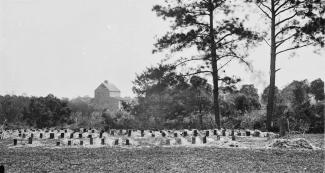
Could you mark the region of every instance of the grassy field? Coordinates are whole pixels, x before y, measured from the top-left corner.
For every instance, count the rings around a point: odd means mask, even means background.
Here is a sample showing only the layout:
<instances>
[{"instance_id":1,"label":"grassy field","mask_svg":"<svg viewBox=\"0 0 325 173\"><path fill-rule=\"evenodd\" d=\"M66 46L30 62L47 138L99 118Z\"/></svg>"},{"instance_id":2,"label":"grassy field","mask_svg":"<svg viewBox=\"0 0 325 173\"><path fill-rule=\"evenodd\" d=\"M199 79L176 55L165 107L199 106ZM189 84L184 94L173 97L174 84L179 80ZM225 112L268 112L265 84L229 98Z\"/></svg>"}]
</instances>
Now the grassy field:
<instances>
[{"instance_id":1,"label":"grassy field","mask_svg":"<svg viewBox=\"0 0 325 173\"><path fill-rule=\"evenodd\" d=\"M324 150L302 150L250 149L203 147L199 148L185 147L162 147L140 148L118 148L114 147L96 148L70 148L60 149L38 148L24 148L9 149L5 146L12 141L4 141L0 143L0 163L6 167L6 172L324 172ZM315 135L306 137L320 147L324 146L324 135Z\"/></svg>"}]
</instances>

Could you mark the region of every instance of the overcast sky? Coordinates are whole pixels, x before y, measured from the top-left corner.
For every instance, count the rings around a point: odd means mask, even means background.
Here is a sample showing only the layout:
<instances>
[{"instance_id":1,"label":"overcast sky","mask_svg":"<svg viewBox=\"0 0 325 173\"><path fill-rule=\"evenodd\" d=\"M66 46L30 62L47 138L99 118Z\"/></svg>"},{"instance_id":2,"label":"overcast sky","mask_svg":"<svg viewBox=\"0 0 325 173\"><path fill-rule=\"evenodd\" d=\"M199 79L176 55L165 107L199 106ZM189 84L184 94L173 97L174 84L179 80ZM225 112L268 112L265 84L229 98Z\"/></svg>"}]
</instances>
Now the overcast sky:
<instances>
[{"instance_id":1,"label":"overcast sky","mask_svg":"<svg viewBox=\"0 0 325 173\"><path fill-rule=\"evenodd\" d=\"M51 93L59 97L66 97L70 98L88 95L92 97L95 88L105 80L112 82L121 90L123 96L134 96L131 89L136 73L140 73L148 66L156 64L163 58L164 54L151 55L156 35L160 35L168 31L168 23L161 20L151 11L152 7L157 0L34 0L0 0L0 94L24 94L38 96L44 96ZM315 55L311 49L306 48L296 52L300 55L290 59L287 53L279 57L277 63L281 69L277 74L276 85L281 88L293 80L307 79L311 81L317 78L325 79L325 55ZM249 59L254 67L254 74L241 65L234 64L228 67L228 72L241 77L244 83L254 83L260 90L268 84L269 62L269 48L263 43L261 46L253 50Z\"/></svg>"}]
</instances>

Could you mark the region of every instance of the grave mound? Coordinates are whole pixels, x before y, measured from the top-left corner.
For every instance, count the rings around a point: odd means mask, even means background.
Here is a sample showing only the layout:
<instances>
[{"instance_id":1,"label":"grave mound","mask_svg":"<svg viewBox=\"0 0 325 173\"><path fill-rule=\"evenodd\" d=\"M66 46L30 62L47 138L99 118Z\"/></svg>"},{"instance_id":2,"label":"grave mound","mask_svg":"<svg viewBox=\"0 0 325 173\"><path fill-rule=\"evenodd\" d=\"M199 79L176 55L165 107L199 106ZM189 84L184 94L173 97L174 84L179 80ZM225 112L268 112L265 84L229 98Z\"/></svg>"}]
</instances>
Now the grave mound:
<instances>
[{"instance_id":1,"label":"grave mound","mask_svg":"<svg viewBox=\"0 0 325 173\"><path fill-rule=\"evenodd\" d=\"M297 138L293 139L276 139L268 146L272 148L290 149L315 149L317 148L310 143L310 142L305 139L301 138Z\"/></svg>"}]
</instances>

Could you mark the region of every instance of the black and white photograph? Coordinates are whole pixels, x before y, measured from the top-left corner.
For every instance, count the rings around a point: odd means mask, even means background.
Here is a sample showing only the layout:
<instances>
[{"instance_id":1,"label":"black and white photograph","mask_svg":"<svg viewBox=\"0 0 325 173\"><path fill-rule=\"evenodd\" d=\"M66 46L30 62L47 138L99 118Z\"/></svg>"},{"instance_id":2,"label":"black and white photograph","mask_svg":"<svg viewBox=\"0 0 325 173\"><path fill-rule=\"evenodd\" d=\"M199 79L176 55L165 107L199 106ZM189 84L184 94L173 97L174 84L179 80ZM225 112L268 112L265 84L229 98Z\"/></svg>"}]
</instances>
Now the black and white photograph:
<instances>
[{"instance_id":1,"label":"black and white photograph","mask_svg":"<svg viewBox=\"0 0 325 173\"><path fill-rule=\"evenodd\" d=\"M325 173L325 137L324 133L325 101L324 83L325 77L325 0L0 0L0 173L183 173L276 173L280 172Z\"/></svg>"}]
</instances>

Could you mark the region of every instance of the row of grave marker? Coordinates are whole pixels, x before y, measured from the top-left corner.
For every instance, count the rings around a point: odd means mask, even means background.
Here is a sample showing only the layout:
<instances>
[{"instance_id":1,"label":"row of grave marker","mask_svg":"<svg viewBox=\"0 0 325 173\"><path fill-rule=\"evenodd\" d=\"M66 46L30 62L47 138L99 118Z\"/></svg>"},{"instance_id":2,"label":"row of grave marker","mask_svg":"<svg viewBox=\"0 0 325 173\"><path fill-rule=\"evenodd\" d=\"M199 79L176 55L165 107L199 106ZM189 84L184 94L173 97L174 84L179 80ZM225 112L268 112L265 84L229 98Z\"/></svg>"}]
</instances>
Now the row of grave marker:
<instances>
[{"instance_id":1,"label":"row of grave marker","mask_svg":"<svg viewBox=\"0 0 325 173\"><path fill-rule=\"evenodd\" d=\"M54 139L55 138L55 134L54 133L50 133L50 139ZM181 135L184 137L188 136L187 131L184 131ZM194 137L198 136L198 131L196 130L195 129L193 135ZM21 134L21 133L17 136L24 138L26 138L26 134ZM103 136L104 131L101 131L99 134L99 138L102 138ZM162 137L166 137L166 133L162 131L160 131ZM246 131L245 135L250 137L251 133L250 131ZM222 136L226 136L226 130L222 130ZM255 132L253 135L258 137L260 135L259 132ZM65 133L61 133L60 136L60 138L65 138ZM217 130L214 130L212 134L218 136ZM205 136L209 136L210 135L210 131L206 131L205 134ZM70 134L70 139L74 138L74 132ZM39 133L39 138L43 139L43 133ZM128 137L131 137L131 130L129 130L127 134L128 134ZM144 137L144 130L141 130L141 137ZM231 136L235 136L235 132L233 130L231 133ZM83 138L83 135L79 133L79 138ZM174 137L178 137L178 133L174 133ZM242 135L239 131L237 134L237 136L241 136ZM92 134L88 135L88 138L92 138ZM155 134L151 132L152 137L155 137ZM110 131L112 132L110 134L114 136L114 131ZM32 137L33 139L34 135L32 132L30 137Z\"/></svg>"},{"instance_id":2,"label":"row of grave marker","mask_svg":"<svg viewBox=\"0 0 325 173\"><path fill-rule=\"evenodd\" d=\"M50 133L50 135L49 139L53 139L55 138L55 134L54 133ZM188 136L187 132L186 131L181 134L184 137ZM26 134L19 134L19 137L26 138ZM60 138L65 138L65 133L61 133L60 136ZM198 136L197 130L196 132L195 130L193 135L194 137ZM166 137L166 133L165 132L161 132L162 137ZM74 138L74 133L71 133L70 135L70 139ZM249 131L246 131L246 136L250 136L251 135ZM100 138L104 137L103 136L103 132L100 132L99 137ZM44 138L43 137L43 133L40 133L39 136L40 139ZM205 136L209 136L209 131L206 131ZM222 136L226 136L226 134L224 130L222 133ZM79 134L78 138L83 138L83 135L81 134ZM34 134L32 132L30 138L34 138ZM174 137L178 137L178 133L174 133ZM144 137L144 133L142 131L141 133L141 137ZM235 136L234 131L233 133L232 131L231 136ZM237 133L237 136L241 136L241 133ZM88 135L88 138L92 138L92 135ZM155 137L155 135L156 134L152 133L152 137ZM128 137L131 137L131 133L130 134L129 132ZM216 133L213 134L216 136L218 136L218 134ZM114 133L111 133L111 135L114 135ZM259 136L259 133L258 135L255 136Z\"/></svg>"},{"instance_id":3,"label":"row of grave marker","mask_svg":"<svg viewBox=\"0 0 325 173\"><path fill-rule=\"evenodd\" d=\"M202 143L204 144L207 143L207 136L204 136L202 139ZM30 136L28 139L28 144L32 144L33 140L32 136L31 138ZM125 145L131 145L129 139L126 139L125 141ZM18 144L18 140L16 139L13 140L14 144L12 145L16 146ZM195 144L196 142L196 137L192 137L192 144ZM117 139L114 141L114 145L119 145L119 139ZM101 140L101 145L105 145L105 140L103 137ZM95 144L93 142L93 138L89 138L90 142L90 146L91 145ZM170 145L170 139L167 139L166 141L166 145ZM67 145L70 146L72 145L72 141L70 140L69 140ZM178 137L178 140L175 141L179 144L181 143L181 141ZM58 142L60 141L56 142L56 146L60 146L60 142ZM83 145L83 141L80 141L80 145ZM220 140L220 136L218 136L217 140ZM232 140L235 140L234 136L233 135Z\"/></svg>"},{"instance_id":4,"label":"row of grave marker","mask_svg":"<svg viewBox=\"0 0 325 173\"><path fill-rule=\"evenodd\" d=\"M28 144L32 144L33 142L33 138L29 137L28 140ZM16 146L18 143L18 139L14 139L13 141L13 145ZM130 140L128 139L125 140L125 145L130 145ZM119 145L119 139L117 139L114 141L114 145ZM101 140L101 145L105 145L105 140L103 137ZM93 139L94 138L90 138L90 145L93 145L94 144ZM72 141L70 140L69 140L67 145L70 146L72 145ZM56 146L60 146L60 142L58 140L56 143ZM80 141L79 144L82 145L83 145L83 141Z\"/></svg>"}]
</instances>

